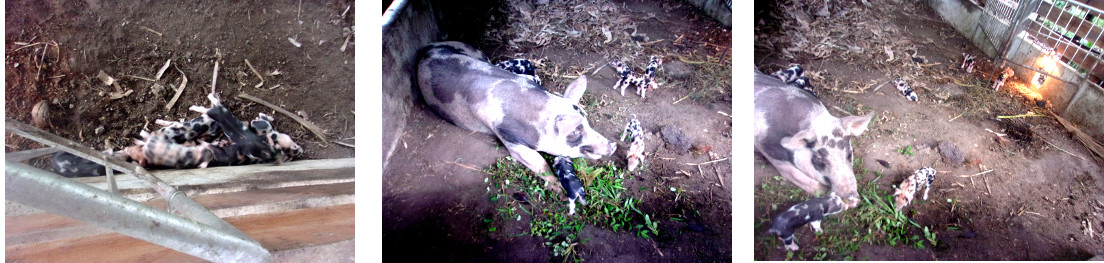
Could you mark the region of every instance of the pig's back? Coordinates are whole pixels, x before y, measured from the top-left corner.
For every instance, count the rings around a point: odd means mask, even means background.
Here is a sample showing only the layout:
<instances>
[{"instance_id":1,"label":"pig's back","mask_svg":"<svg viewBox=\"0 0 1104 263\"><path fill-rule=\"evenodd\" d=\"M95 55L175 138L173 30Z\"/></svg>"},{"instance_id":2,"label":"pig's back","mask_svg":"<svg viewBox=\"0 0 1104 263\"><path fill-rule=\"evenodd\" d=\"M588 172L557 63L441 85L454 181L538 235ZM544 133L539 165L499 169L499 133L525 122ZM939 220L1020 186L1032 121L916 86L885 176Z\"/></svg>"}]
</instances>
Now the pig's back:
<instances>
[{"instance_id":1,"label":"pig's back","mask_svg":"<svg viewBox=\"0 0 1104 263\"><path fill-rule=\"evenodd\" d=\"M457 42L438 42L423 48L418 54L417 83L425 101L431 110L447 121L465 129L487 133L491 133L487 120L502 113L499 101L490 100L492 89L510 90L508 86L518 86L510 80L519 77L489 63L481 52L465 44Z\"/></svg>"}]
</instances>

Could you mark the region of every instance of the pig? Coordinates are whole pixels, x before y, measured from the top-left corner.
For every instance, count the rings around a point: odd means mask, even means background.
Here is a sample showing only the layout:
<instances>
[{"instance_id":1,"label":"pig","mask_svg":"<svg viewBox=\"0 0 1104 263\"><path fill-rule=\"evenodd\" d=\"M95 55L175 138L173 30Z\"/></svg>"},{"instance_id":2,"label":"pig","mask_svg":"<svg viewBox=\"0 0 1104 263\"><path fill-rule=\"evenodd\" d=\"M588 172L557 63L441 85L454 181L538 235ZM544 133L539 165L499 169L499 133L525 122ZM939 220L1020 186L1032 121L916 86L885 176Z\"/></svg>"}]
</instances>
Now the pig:
<instances>
[{"instance_id":1,"label":"pig","mask_svg":"<svg viewBox=\"0 0 1104 263\"><path fill-rule=\"evenodd\" d=\"M286 160L276 160L279 162L291 160L293 158L301 156L303 153L303 149L291 139L289 135L276 131L271 123L275 118L263 113L258 113L258 117L249 122L249 130L260 136L262 138L277 151L283 154Z\"/></svg>"},{"instance_id":2,"label":"pig","mask_svg":"<svg viewBox=\"0 0 1104 263\"><path fill-rule=\"evenodd\" d=\"M1000 87L1004 85L1005 81L1012 77L1015 73L1010 67L1006 67L1002 72L997 75L994 81L993 87L994 91L998 91Z\"/></svg>"},{"instance_id":3,"label":"pig","mask_svg":"<svg viewBox=\"0 0 1104 263\"><path fill-rule=\"evenodd\" d=\"M249 129L248 125L244 124L233 115L228 108L223 105L215 92L211 92L208 96L212 106L210 108L194 105L188 109L199 112L203 114L204 118L212 119L214 123L218 125L227 137L241 154L250 159L249 163L262 163L272 161L276 159L274 147L263 138Z\"/></svg>"},{"instance_id":4,"label":"pig","mask_svg":"<svg viewBox=\"0 0 1104 263\"><path fill-rule=\"evenodd\" d=\"M52 156L50 163L53 170L57 173L65 177L83 177L106 176L106 167L99 163L79 157L73 154L66 152L58 152ZM126 156L119 154L114 154L110 149L103 152L107 156L112 156L124 158Z\"/></svg>"},{"instance_id":5,"label":"pig","mask_svg":"<svg viewBox=\"0 0 1104 263\"><path fill-rule=\"evenodd\" d=\"M959 69L964 69L968 73L972 73L974 66L976 57L973 55L967 53L963 53L964 59L962 64Z\"/></svg>"},{"instance_id":6,"label":"pig","mask_svg":"<svg viewBox=\"0 0 1104 263\"><path fill-rule=\"evenodd\" d=\"M214 125L214 121L206 116L202 116L188 121L170 121L159 119L155 120L155 123L163 126L160 130L161 134L168 137L174 142L180 144L191 141L192 142L205 138L212 138L216 137L220 134L219 125Z\"/></svg>"},{"instance_id":7,"label":"pig","mask_svg":"<svg viewBox=\"0 0 1104 263\"><path fill-rule=\"evenodd\" d=\"M627 171L632 172L640 164L644 161L644 145L643 130L634 113L633 117L626 126L624 131L621 135L620 139L623 141L628 138L630 142L630 148L626 151L627 167Z\"/></svg>"},{"instance_id":8,"label":"pig","mask_svg":"<svg viewBox=\"0 0 1104 263\"><path fill-rule=\"evenodd\" d=\"M646 91L649 89L654 89L658 87L658 82L655 81L655 72L662 63L662 59L657 56L651 56L648 65L645 69L645 74L641 74L633 73L630 67L620 60L613 60L608 64L618 73L619 79L612 88L619 91L620 95L624 96L624 91L627 86L637 86L637 94L646 99Z\"/></svg>"},{"instance_id":9,"label":"pig","mask_svg":"<svg viewBox=\"0 0 1104 263\"><path fill-rule=\"evenodd\" d=\"M566 193L568 200L569 216L575 214L575 202L579 201L582 205L586 205L584 186L583 185L574 172L573 164L570 158L563 156L558 156L554 161L553 167L554 171Z\"/></svg>"},{"instance_id":10,"label":"pig","mask_svg":"<svg viewBox=\"0 0 1104 263\"><path fill-rule=\"evenodd\" d=\"M809 93L756 70L754 76L754 146L780 173L783 177L809 193L824 192L828 187L843 198L850 208L856 206L859 200L855 176L852 169L853 151L850 142L851 137L862 134L867 128L872 116L850 116L839 118L832 116L821 102Z\"/></svg>"},{"instance_id":11,"label":"pig","mask_svg":"<svg viewBox=\"0 0 1104 263\"><path fill-rule=\"evenodd\" d=\"M196 143L189 142L184 144L178 144L172 141L170 136L166 136L158 131L151 133L144 131L140 134L145 140L135 140L135 145L125 148L124 153L144 167L161 167L181 169L184 168L206 168L214 157L209 144L201 140Z\"/></svg>"},{"instance_id":12,"label":"pig","mask_svg":"<svg viewBox=\"0 0 1104 263\"><path fill-rule=\"evenodd\" d=\"M836 214L844 210L845 206L842 199L833 192L824 196L813 198L791 207L784 212L776 215L768 232L781 240L787 249L794 251L798 250L799 248L794 239L794 232L800 227L806 224L810 224L815 233L822 233L820 223L826 216Z\"/></svg>"},{"instance_id":13,"label":"pig","mask_svg":"<svg viewBox=\"0 0 1104 263\"><path fill-rule=\"evenodd\" d=\"M429 109L445 120L463 129L494 135L502 142L513 157L545 180L553 190L559 191L554 177L548 175L549 165L539 152L574 158L585 157L591 159L597 159L612 154L617 146L590 127L586 113L578 103L587 88L586 76L581 76L567 87L563 96L553 94L528 78L507 71L490 64L483 53L466 44L458 42L438 42L419 49L416 78L418 87Z\"/></svg>"},{"instance_id":14,"label":"pig","mask_svg":"<svg viewBox=\"0 0 1104 263\"><path fill-rule=\"evenodd\" d=\"M771 75L778 78L787 84L792 85L801 89L807 91L815 97L818 97L816 93L814 92L810 82L807 77L804 76L804 69L799 65L795 65L789 68L780 70Z\"/></svg>"},{"instance_id":15,"label":"pig","mask_svg":"<svg viewBox=\"0 0 1104 263\"><path fill-rule=\"evenodd\" d=\"M516 59L506 60L498 62L496 66L513 73L526 76L536 83L538 85L542 85L541 81L539 77L535 72L537 69L537 67L527 59L518 58Z\"/></svg>"},{"instance_id":16,"label":"pig","mask_svg":"<svg viewBox=\"0 0 1104 263\"><path fill-rule=\"evenodd\" d=\"M908 100L913 101L918 101L918 98L914 91L909 84L902 79L898 78L892 81L895 86Z\"/></svg>"},{"instance_id":17,"label":"pig","mask_svg":"<svg viewBox=\"0 0 1104 263\"><path fill-rule=\"evenodd\" d=\"M915 171L912 175L905 179L895 191L894 196L896 210L899 211L904 207L911 203L916 193L922 188L924 188L923 200L927 199L930 188L937 171L929 167L925 167Z\"/></svg>"}]
</instances>

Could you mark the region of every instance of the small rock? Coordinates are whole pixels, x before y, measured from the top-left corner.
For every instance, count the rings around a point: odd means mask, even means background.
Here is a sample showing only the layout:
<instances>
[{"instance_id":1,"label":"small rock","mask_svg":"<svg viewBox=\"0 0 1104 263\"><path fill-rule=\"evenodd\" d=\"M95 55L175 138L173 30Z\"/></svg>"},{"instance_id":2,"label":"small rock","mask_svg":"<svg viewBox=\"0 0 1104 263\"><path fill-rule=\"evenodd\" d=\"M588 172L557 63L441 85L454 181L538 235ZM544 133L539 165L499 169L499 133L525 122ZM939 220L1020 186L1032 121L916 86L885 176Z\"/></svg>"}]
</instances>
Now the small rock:
<instances>
[{"instance_id":1,"label":"small rock","mask_svg":"<svg viewBox=\"0 0 1104 263\"><path fill-rule=\"evenodd\" d=\"M691 139L686 136L681 130L676 127L670 125L666 125L661 129L662 137L667 146L671 149L676 151L680 153L684 153L688 152L691 148L692 144Z\"/></svg>"},{"instance_id":2,"label":"small rock","mask_svg":"<svg viewBox=\"0 0 1104 263\"><path fill-rule=\"evenodd\" d=\"M943 158L942 161L956 167L960 166L965 160L965 157L963 152L954 144L947 141L943 141L938 145L939 151Z\"/></svg>"},{"instance_id":3,"label":"small rock","mask_svg":"<svg viewBox=\"0 0 1104 263\"><path fill-rule=\"evenodd\" d=\"M104 132L105 128L102 125L94 129L94 132L97 136L98 135Z\"/></svg>"},{"instance_id":4,"label":"small rock","mask_svg":"<svg viewBox=\"0 0 1104 263\"><path fill-rule=\"evenodd\" d=\"M691 67L687 64L677 60L669 62L665 65L663 69L665 73L669 76L676 78L686 78L690 76L692 72Z\"/></svg>"},{"instance_id":5,"label":"small rock","mask_svg":"<svg viewBox=\"0 0 1104 263\"><path fill-rule=\"evenodd\" d=\"M44 100L39 102L34 105L31 112L32 118L32 125L38 128L46 128L49 124L49 106L47 101Z\"/></svg>"}]
</instances>

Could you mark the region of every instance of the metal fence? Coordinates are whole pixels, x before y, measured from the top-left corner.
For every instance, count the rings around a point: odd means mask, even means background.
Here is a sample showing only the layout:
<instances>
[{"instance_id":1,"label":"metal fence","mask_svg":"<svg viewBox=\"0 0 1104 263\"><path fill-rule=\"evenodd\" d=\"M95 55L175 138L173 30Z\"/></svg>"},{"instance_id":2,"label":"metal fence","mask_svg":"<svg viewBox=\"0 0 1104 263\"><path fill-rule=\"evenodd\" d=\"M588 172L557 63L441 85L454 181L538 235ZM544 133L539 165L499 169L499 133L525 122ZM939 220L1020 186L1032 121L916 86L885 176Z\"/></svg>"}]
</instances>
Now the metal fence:
<instances>
[{"instance_id":1,"label":"metal fence","mask_svg":"<svg viewBox=\"0 0 1104 263\"><path fill-rule=\"evenodd\" d=\"M1028 16L1029 23L1022 27L1027 34L1035 39L1037 44L1049 49L1048 52L1053 52L1060 62L1073 68L1093 83L1098 83L1104 75L1104 67L1101 62L1101 55L1104 50L1099 47L1102 33L1104 33L1104 19L1100 10L1079 2L1055 0L1042 0L1038 8ZM1009 0L992 0L989 2L1000 2Z\"/></svg>"}]
</instances>

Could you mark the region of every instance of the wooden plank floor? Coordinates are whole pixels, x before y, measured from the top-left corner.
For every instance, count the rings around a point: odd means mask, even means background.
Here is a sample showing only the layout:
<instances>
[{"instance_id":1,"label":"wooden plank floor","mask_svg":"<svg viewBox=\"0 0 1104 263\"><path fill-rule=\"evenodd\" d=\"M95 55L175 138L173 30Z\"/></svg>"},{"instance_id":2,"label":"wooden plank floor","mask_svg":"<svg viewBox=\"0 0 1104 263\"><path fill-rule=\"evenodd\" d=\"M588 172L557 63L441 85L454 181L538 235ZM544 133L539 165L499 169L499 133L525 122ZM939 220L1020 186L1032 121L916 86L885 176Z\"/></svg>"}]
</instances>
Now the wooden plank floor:
<instances>
[{"instance_id":1,"label":"wooden plank floor","mask_svg":"<svg viewBox=\"0 0 1104 263\"><path fill-rule=\"evenodd\" d=\"M230 218L228 222L259 242L270 251L279 251L335 243L354 239L355 211L355 204L341 205L297 210L266 214L252 215ZM13 262L203 262L201 259L147 242L117 233L104 234L62 239L6 247L6 261Z\"/></svg>"},{"instance_id":2,"label":"wooden plank floor","mask_svg":"<svg viewBox=\"0 0 1104 263\"><path fill-rule=\"evenodd\" d=\"M353 158L330 160L312 160L287 163L281 166L265 165L165 171L157 173L159 177L186 192L194 200L259 242L274 255L309 258L310 251L342 251L350 249L354 239L355 189ZM203 260L189 255L95 226L50 213L32 213L7 215L5 222L6 262L129 262L133 261L174 262L195 262ZM119 178L121 192L128 197L142 200L141 196L154 196L136 178ZM143 202L155 208L165 209L165 202L159 198ZM107 188L102 178L80 179L97 187ZM349 250L345 258L351 259L353 252Z\"/></svg>"}]
</instances>

